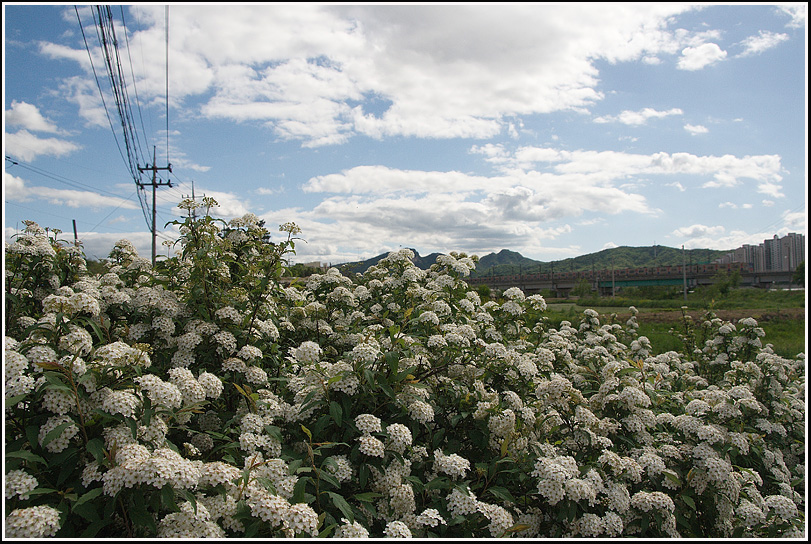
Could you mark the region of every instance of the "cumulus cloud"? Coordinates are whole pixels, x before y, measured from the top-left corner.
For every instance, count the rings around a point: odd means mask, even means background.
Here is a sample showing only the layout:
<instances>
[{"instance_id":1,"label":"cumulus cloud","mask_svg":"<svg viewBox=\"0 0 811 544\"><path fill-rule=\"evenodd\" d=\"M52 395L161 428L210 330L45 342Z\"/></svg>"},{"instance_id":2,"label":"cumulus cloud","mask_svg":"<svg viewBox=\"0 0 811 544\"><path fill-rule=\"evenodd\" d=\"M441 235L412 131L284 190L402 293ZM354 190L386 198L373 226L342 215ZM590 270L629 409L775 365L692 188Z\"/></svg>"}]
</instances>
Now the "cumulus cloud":
<instances>
[{"instance_id":1,"label":"cumulus cloud","mask_svg":"<svg viewBox=\"0 0 811 544\"><path fill-rule=\"evenodd\" d=\"M74 142L54 137L41 138L24 129L11 133L5 134L5 153L13 157L26 161L31 161L40 156L47 156L60 157L68 155L82 148Z\"/></svg>"},{"instance_id":2,"label":"cumulus cloud","mask_svg":"<svg viewBox=\"0 0 811 544\"><path fill-rule=\"evenodd\" d=\"M359 133L376 139L396 135L426 138L488 138L503 133L515 137L521 124L515 116L569 110L582 111L602 99L595 60L602 59L612 63L635 61L653 62L659 54L672 54L696 40L697 35L667 28L670 17L694 8L684 5L593 5L587 10L571 5L384 5L177 5L172 8L172 38L170 42L172 105L179 108L200 98L204 102L195 109L208 118L262 124L271 129L278 139L301 141L307 147L340 144ZM131 31L128 43L138 58L163 58L164 7L140 4L131 8L142 27ZM144 101L153 104L162 102L164 76L161 63L134 63L137 90ZM87 72L86 82L92 77L86 50L43 42L40 50L49 56L77 61ZM86 119L99 122L98 110L90 105L91 93L74 83L69 96L84 108ZM222 25L224 9L228 11L228 25Z\"/></svg>"},{"instance_id":3,"label":"cumulus cloud","mask_svg":"<svg viewBox=\"0 0 811 544\"><path fill-rule=\"evenodd\" d=\"M13 100L10 109L5 111L5 121L7 126L17 127L36 132L61 133L56 124L43 116L35 105L30 104Z\"/></svg>"},{"instance_id":4,"label":"cumulus cloud","mask_svg":"<svg viewBox=\"0 0 811 544\"><path fill-rule=\"evenodd\" d=\"M645 108L638 111L625 110L616 116L603 116L593 119L597 123L602 123L617 122L628 125L641 125L646 124L649 119L655 119L675 115L682 115L683 111L679 108L674 108L663 111L658 111L652 108Z\"/></svg>"},{"instance_id":5,"label":"cumulus cloud","mask_svg":"<svg viewBox=\"0 0 811 544\"><path fill-rule=\"evenodd\" d=\"M685 124L684 129L693 135L704 134L708 133L709 131L705 126L699 125Z\"/></svg>"},{"instance_id":6,"label":"cumulus cloud","mask_svg":"<svg viewBox=\"0 0 811 544\"><path fill-rule=\"evenodd\" d=\"M250 202L239 197L229 192L211 190L205 187L198 187L197 199L203 196L212 198L217 202L216 215L227 220L242 216L248 213L255 213L258 211L251 208ZM171 211L175 216L185 217L189 213L176 207Z\"/></svg>"},{"instance_id":7,"label":"cumulus cloud","mask_svg":"<svg viewBox=\"0 0 811 544\"><path fill-rule=\"evenodd\" d=\"M691 238L711 236L716 237L725 233L725 228L722 226L708 226L700 224L695 224L685 227L679 228L673 231L673 235L680 238Z\"/></svg>"},{"instance_id":8,"label":"cumulus cloud","mask_svg":"<svg viewBox=\"0 0 811 544\"><path fill-rule=\"evenodd\" d=\"M531 247L543 239L552 240L571 231L570 222L587 214L636 214L652 217L662 213L648 203L644 179L652 176L679 177L679 181L666 182L684 192L684 176L709 178L704 187L732 187L751 179L763 187L779 183L781 167L778 156L698 156L686 153L657 153L646 155L607 151L570 150L525 146L512 151L499 144L472 145L470 152L491 163L497 173L493 175L476 175L455 171L403 170L380 165L358 166L333 174L312 177L302 186L305 193L324 196L312 210L297 210L295 216L304 219L307 229L323 243L339 245L341 238L355 240L356 247L374 252L367 244L383 239L396 246L405 239L424 247L479 251L484 248ZM694 225L673 234L680 237L719 236L724 234L723 228Z\"/></svg>"},{"instance_id":9,"label":"cumulus cloud","mask_svg":"<svg viewBox=\"0 0 811 544\"><path fill-rule=\"evenodd\" d=\"M687 47L682 50L682 55L677 64L678 69L693 71L702 69L726 58L727 52L722 50L716 43L706 43L695 47Z\"/></svg>"},{"instance_id":10,"label":"cumulus cloud","mask_svg":"<svg viewBox=\"0 0 811 544\"><path fill-rule=\"evenodd\" d=\"M21 178L6 173L4 174L5 196L9 201L28 202L35 200L41 200L50 204L75 208L87 207L94 210L110 207L135 210L140 208L137 203L125 199L103 195L89 191L84 191L64 189L57 189L41 186L30 186Z\"/></svg>"},{"instance_id":11,"label":"cumulus cloud","mask_svg":"<svg viewBox=\"0 0 811 544\"><path fill-rule=\"evenodd\" d=\"M760 31L757 36L751 36L742 41L740 44L744 49L738 56L743 57L759 54L778 45L783 42L789 39L789 35L782 33L778 34L767 31Z\"/></svg>"}]
</instances>

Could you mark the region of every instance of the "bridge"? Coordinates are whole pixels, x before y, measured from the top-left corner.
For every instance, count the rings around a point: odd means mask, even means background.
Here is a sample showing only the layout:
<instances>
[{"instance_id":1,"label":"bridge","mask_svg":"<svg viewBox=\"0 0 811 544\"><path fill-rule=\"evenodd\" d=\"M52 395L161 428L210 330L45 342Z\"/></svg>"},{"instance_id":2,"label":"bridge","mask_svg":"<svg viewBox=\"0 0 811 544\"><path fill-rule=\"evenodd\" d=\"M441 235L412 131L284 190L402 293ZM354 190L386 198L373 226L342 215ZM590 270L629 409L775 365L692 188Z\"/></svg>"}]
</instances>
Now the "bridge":
<instances>
[{"instance_id":1,"label":"bridge","mask_svg":"<svg viewBox=\"0 0 811 544\"><path fill-rule=\"evenodd\" d=\"M600 296L612 296L617 290L627 287L652 286L670 286L686 288L690 290L700 286L711 285L719 281L718 271L740 272L740 286L748 286L768 289L780 285L790 285L792 272L782 271L754 272L743 267L724 265L694 265L687 267L686 275L681 266L636 269L608 270L546 274L530 274L474 277L466 279L469 285L474 286L483 284L495 289L503 290L512 287L518 287L527 294L551 291L560 297L567 297L569 292L584 280L588 282L593 292L598 292Z\"/></svg>"}]
</instances>

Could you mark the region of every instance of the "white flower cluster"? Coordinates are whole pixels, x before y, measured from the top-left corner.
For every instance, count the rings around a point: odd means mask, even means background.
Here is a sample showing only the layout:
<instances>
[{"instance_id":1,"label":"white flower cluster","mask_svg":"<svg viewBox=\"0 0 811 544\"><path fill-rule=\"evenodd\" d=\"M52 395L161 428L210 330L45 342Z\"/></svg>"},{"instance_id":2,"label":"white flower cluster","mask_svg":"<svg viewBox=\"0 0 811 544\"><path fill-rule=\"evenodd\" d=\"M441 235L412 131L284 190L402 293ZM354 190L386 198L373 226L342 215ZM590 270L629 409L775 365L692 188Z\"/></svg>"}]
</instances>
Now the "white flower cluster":
<instances>
[{"instance_id":1,"label":"white flower cluster","mask_svg":"<svg viewBox=\"0 0 811 544\"><path fill-rule=\"evenodd\" d=\"M434 470L439 473L444 473L449 475L453 478L461 478L465 476L470 467L470 462L466 459L456 454L445 455L440 449L434 450Z\"/></svg>"},{"instance_id":2,"label":"white flower cluster","mask_svg":"<svg viewBox=\"0 0 811 544\"><path fill-rule=\"evenodd\" d=\"M411 250L395 252L362 275L347 277L335 268L285 287L263 281L279 261L247 262L253 258L277 259L256 216L245 216L223 232L209 218L181 226L185 244L196 234L221 260L206 275L221 301L205 308L191 284L201 281L193 257L173 258L154 268L125 240L115 247L105 274L68 283L56 257L82 260L76 250L65 254L34 224L8 248L6 256L20 261L34 255L43 263L38 286L17 282L8 291L26 303L24 316L17 308L4 341L7 430L6 448L34 441L25 452L7 457L6 497L13 509L6 519L5 537L54 537L61 513L50 506L16 507L61 500L46 488L62 469L90 502L110 501L114 520L104 531L120 531L117 498L151 497L176 500L177 507L143 505L156 523L149 536L190 539L251 536L258 526L262 537L331 535L340 538L449 536L453 537L678 537L675 518L695 516L693 509L675 512L692 497L713 513L707 536L796 536L802 534L805 420L805 359L777 357L753 319L731 324L710 316L702 324L709 340L690 353L656 353L649 339L639 335L635 307L627 324L601 324L598 312L586 309L577 325L565 320L555 328L541 315L547 302L514 287L486 302L465 283L477 260L462 254L441 255L428 271L416 268ZM246 275L233 274L232 260L244 260ZM77 466L52 461L77 452ZM522 500L527 488L538 490L534 505Z\"/></svg>"},{"instance_id":3,"label":"white flower cluster","mask_svg":"<svg viewBox=\"0 0 811 544\"><path fill-rule=\"evenodd\" d=\"M16 469L10 471L5 474L5 496L7 500L17 496L22 500L28 500L30 492L37 488L38 482L36 478L23 470Z\"/></svg>"},{"instance_id":4,"label":"white flower cluster","mask_svg":"<svg viewBox=\"0 0 811 544\"><path fill-rule=\"evenodd\" d=\"M60 528L60 512L55 508L45 505L17 509L13 510L5 519L5 538L42 538L53 537Z\"/></svg>"}]
</instances>

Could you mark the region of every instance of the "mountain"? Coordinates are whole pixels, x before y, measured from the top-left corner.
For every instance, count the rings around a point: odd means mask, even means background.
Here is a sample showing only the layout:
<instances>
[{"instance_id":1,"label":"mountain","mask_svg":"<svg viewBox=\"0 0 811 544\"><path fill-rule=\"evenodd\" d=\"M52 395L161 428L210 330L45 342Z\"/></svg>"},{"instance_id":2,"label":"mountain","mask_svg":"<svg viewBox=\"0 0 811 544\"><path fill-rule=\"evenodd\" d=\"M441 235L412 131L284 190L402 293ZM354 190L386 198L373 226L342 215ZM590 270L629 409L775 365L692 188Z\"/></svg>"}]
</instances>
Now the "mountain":
<instances>
[{"instance_id":1,"label":"mountain","mask_svg":"<svg viewBox=\"0 0 811 544\"><path fill-rule=\"evenodd\" d=\"M363 273L370 267L379 263L379 261L386 257L389 253L384 253L366 260L346 263L337 266L343 274L354 273ZM409 248L415 255L412 261L418 268L427 269L433 264L435 264L436 260L440 253L436 252L423 257L413 248Z\"/></svg>"},{"instance_id":2,"label":"mountain","mask_svg":"<svg viewBox=\"0 0 811 544\"><path fill-rule=\"evenodd\" d=\"M569 271L603 270L681 265L683 261L689 264L707 264L728 253L730 250L693 249L683 251L679 248L656 245L639 247L622 246L576 257L554 261L538 261L523 256L517 252L506 249L480 257L477 267L472 276L528 274ZM364 261L348 263L339 266L343 273L354 272L362 273L389 254L385 253ZM433 253L424 257L412 248L415 255L414 264L420 268L427 269L434 264L439 253Z\"/></svg>"}]
</instances>

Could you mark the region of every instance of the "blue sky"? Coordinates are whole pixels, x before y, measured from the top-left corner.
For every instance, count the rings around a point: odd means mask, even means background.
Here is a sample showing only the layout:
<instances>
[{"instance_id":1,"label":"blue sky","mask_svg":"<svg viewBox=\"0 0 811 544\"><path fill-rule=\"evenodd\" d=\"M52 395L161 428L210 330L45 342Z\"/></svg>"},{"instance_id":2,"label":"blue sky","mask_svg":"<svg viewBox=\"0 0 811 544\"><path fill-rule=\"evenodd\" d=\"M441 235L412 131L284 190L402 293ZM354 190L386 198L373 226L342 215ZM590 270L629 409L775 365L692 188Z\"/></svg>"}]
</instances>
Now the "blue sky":
<instances>
[{"instance_id":1,"label":"blue sky","mask_svg":"<svg viewBox=\"0 0 811 544\"><path fill-rule=\"evenodd\" d=\"M174 251L160 242L176 239L176 230L163 225L182 216L176 205L192 193L214 197L221 204L216 213L227 220L251 212L264 220L273 234L281 223L295 221L303 231L294 261L345 262L411 246L421 253L460 251L482 255L506 248L541 261L563 259L621 245L729 249L791 232L807 233L807 44L805 3L764 5L614 4L321 5L231 4L111 6L137 141L133 146L140 167L152 162L153 146L158 167L172 163L172 185L157 189L158 254ZM63 231L62 238L72 242L74 220L88 258L104 258L118 239L127 238L148 258L152 243L145 213L124 154L123 138L91 8L68 5L4 5L4 232L7 242L28 220Z\"/></svg>"}]
</instances>

